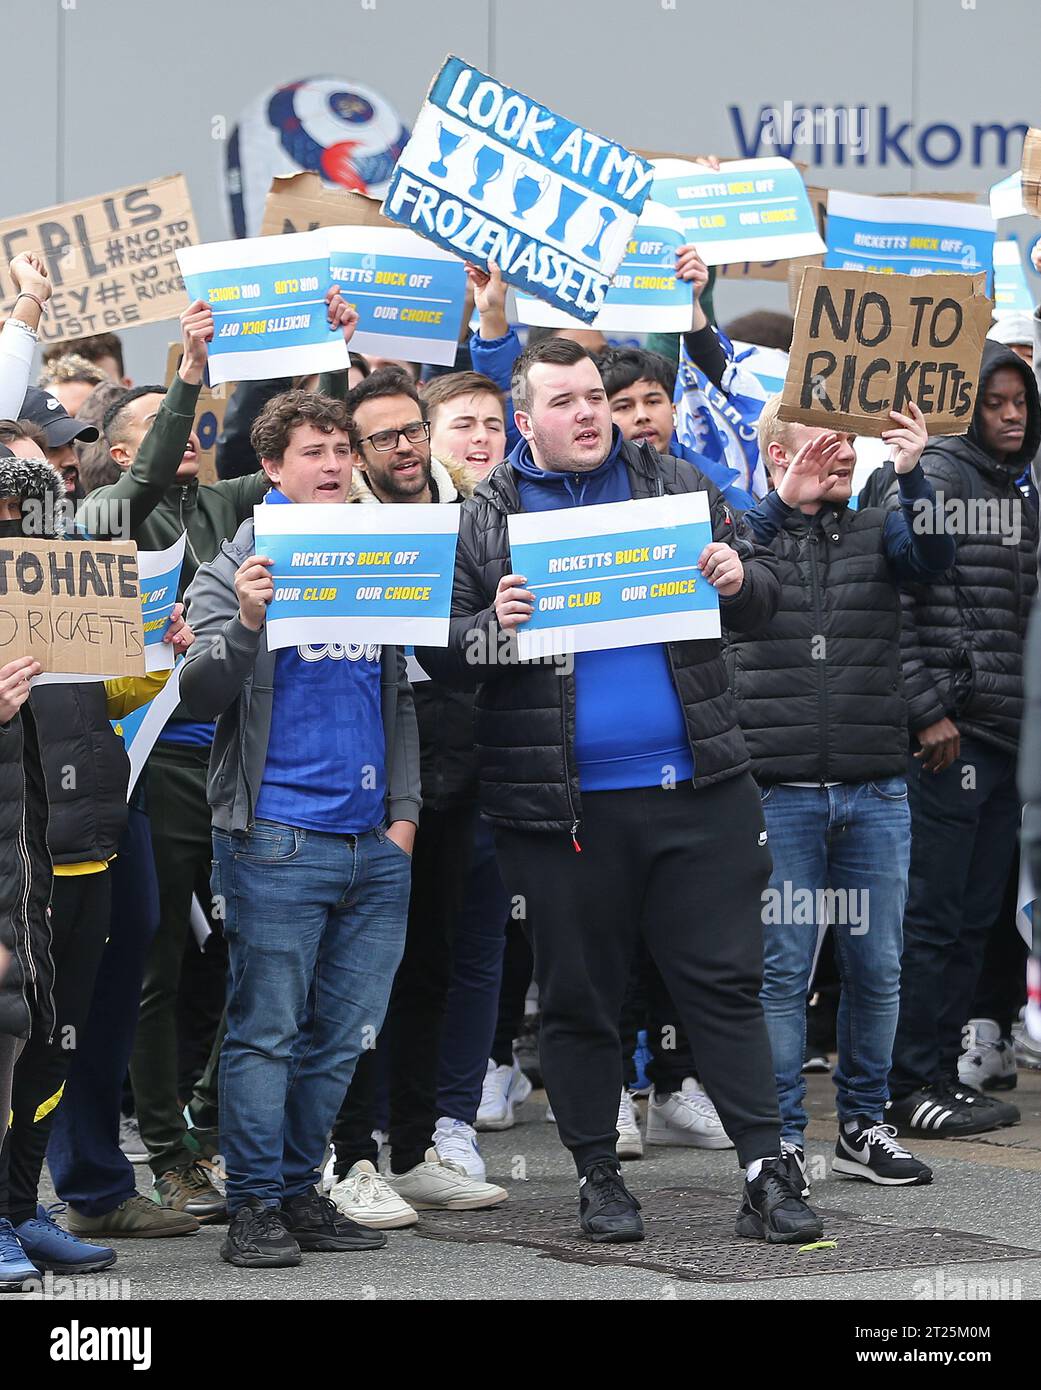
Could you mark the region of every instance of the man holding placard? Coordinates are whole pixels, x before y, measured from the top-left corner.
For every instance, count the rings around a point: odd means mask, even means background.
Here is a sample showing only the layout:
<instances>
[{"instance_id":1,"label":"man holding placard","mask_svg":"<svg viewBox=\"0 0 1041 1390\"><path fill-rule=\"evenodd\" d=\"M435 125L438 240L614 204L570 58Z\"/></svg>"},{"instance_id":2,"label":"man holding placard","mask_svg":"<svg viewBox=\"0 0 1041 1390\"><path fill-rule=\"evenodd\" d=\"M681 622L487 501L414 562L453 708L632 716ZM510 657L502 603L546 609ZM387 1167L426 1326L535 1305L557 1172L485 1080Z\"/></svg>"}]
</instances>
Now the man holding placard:
<instances>
[{"instance_id":1,"label":"man holding placard","mask_svg":"<svg viewBox=\"0 0 1041 1390\"><path fill-rule=\"evenodd\" d=\"M387 1238L345 1218L314 1188L328 1135L359 1055L378 1035L404 943L413 840L420 807L418 733L404 657L397 647L342 642L268 649L265 616L275 592L269 557L256 554L252 519L195 578L189 594L199 653L183 670L180 693L190 715L217 721L207 789L213 816L214 899L223 906L231 975L221 1067L220 1110L231 1226L220 1255L233 1265L267 1267L297 1265L302 1251L379 1249ZM272 399L254 424L252 442L272 486L266 506L348 502L353 458L345 406L327 397L293 390Z\"/></svg>"},{"instance_id":2,"label":"man holding placard","mask_svg":"<svg viewBox=\"0 0 1041 1390\"><path fill-rule=\"evenodd\" d=\"M777 604L777 579L771 560L737 528L714 487L689 465L626 442L613 424L604 384L586 349L565 340L551 340L527 349L515 366L511 389L522 442L463 506L449 648L419 653L431 676L477 689L475 719L484 812L493 823L504 883L523 908L533 943L542 1010L541 1061L558 1126L579 1170L581 1225L593 1241L637 1241L644 1235L638 1205L620 1178L614 1124L622 1078L618 1023L634 945L642 932L662 971L690 1036L705 1082L748 1175L736 1232L774 1242L813 1240L822 1224L802 1200L783 1162L768 1043L758 993L761 977L760 897L771 867L761 813L712 625L695 592L707 586L729 626L754 628L769 620ZM610 502L637 507L657 498L708 505L710 543L671 562L686 571L689 611L636 619L620 648L564 652L564 663L517 659L513 633L531 623L536 598L510 564L509 525L545 511L548 528L587 506L611 515ZM584 547L612 569L617 548L602 536ZM668 640L679 631L700 633L705 640Z\"/></svg>"},{"instance_id":3,"label":"man holding placard","mask_svg":"<svg viewBox=\"0 0 1041 1390\"><path fill-rule=\"evenodd\" d=\"M934 493L918 462L928 439L923 414L913 402L906 415L891 411L893 428L882 437L893 450L901 506L896 513L848 507L855 458L852 435L778 419L779 396L768 399L759 421L761 451L775 487L746 518L761 543L770 547L781 566L781 601L775 618L757 631L730 634L727 661L770 836L774 868L763 906L765 953L763 1001L774 1060L785 1152L793 1179L808 1193L804 1137L806 1005L819 944L818 933L831 925L842 982L836 1077L839 1126L833 1171L882 1185L919 1185L931 1181L931 1171L898 1144L886 1118L887 1082L899 1004L901 937L910 835L906 782L906 709L900 681L900 580L926 586L936 580L953 561L954 545L936 515ZM921 515L935 524L916 527Z\"/></svg>"}]
</instances>

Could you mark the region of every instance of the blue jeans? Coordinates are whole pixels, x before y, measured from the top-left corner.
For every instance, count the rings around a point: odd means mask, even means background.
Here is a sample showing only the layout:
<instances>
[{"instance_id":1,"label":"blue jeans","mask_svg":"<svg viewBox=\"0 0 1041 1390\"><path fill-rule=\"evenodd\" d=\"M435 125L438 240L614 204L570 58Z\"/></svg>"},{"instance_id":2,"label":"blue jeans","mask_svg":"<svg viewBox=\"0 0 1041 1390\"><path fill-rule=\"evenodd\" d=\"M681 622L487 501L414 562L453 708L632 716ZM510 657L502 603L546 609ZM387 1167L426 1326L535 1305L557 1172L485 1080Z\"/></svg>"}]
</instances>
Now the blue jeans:
<instances>
[{"instance_id":1,"label":"blue jeans","mask_svg":"<svg viewBox=\"0 0 1041 1390\"><path fill-rule=\"evenodd\" d=\"M801 1072L806 1038L806 1006L822 913L830 920L842 986L837 1022L838 1065L834 1073L839 1123L858 1117L880 1123L888 1097L887 1082L898 1015L902 928L910 850L910 818L906 784L901 777L874 783L839 784L825 789L775 785L760 791L774 867L764 905L764 983L761 996L773 1054L783 1138L802 1147L807 1118L804 1106L805 1082Z\"/></svg>"},{"instance_id":2,"label":"blue jeans","mask_svg":"<svg viewBox=\"0 0 1041 1390\"><path fill-rule=\"evenodd\" d=\"M382 1025L393 980L404 946L411 868L410 858L379 829L357 835L331 835L258 820L250 832L231 834L214 829L213 893L223 900L229 956L228 1029L221 1055L219 1103L229 1211L236 1211L250 1195L273 1207L315 1185L328 1135L362 1049L373 1045Z\"/></svg>"}]
</instances>

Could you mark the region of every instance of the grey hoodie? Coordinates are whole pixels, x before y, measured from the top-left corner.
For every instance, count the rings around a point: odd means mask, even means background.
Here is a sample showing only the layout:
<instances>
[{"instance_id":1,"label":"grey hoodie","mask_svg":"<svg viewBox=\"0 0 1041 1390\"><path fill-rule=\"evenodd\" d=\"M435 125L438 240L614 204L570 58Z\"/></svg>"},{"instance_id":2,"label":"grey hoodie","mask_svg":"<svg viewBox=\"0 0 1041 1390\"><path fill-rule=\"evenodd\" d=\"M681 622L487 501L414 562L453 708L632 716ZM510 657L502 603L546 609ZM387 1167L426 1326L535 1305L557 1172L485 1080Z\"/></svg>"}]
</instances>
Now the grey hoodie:
<instances>
[{"instance_id":1,"label":"grey hoodie","mask_svg":"<svg viewBox=\"0 0 1041 1390\"><path fill-rule=\"evenodd\" d=\"M253 519L243 522L232 541L224 541L215 559L201 566L186 593L194 639L180 677L180 699L192 718L218 721L210 760L207 792L215 828L230 832L250 829L266 763L272 712L276 652L268 652L263 630L254 633L240 622L233 576L244 560L255 551ZM381 704L386 752L386 821L405 820L418 824L421 805L419 739L412 690L406 676L406 659L399 647L383 646L381 664ZM302 712L303 717L319 718L318 710Z\"/></svg>"}]
</instances>

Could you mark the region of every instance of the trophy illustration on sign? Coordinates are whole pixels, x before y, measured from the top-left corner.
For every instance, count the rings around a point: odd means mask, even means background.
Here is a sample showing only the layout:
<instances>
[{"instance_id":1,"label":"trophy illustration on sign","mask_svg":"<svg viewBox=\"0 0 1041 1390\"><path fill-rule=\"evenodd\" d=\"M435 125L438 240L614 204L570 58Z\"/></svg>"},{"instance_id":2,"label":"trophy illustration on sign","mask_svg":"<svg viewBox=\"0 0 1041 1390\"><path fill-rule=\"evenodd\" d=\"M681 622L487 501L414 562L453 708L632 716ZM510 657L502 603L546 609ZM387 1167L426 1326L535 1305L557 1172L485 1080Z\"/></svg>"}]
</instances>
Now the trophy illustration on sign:
<instances>
[{"instance_id":1,"label":"trophy illustration on sign","mask_svg":"<svg viewBox=\"0 0 1041 1390\"><path fill-rule=\"evenodd\" d=\"M550 182L549 174L541 181L525 173L527 165L522 162L514 179L513 188L514 214L519 219L523 218L543 196Z\"/></svg>"},{"instance_id":2,"label":"trophy illustration on sign","mask_svg":"<svg viewBox=\"0 0 1041 1390\"><path fill-rule=\"evenodd\" d=\"M490 145L485 144L478 151L473 160L475 180L469 191L469 196L476 199L483 197L486 187L501 175L504 163L504 155Z\"/></svg>"},{"instance_id":3,"label":"trophy illustration on sign","mask_svg":"<svg viewBox=\"0 0 1041 1390\"><path fill-rule=\"evenodd\" d=\"M599 260L601 254L600 245L603 236L607 228L616 220L617 214L612 207L605 205L600 210L600 225L592 240L583 249L583 254L594 260Z\"/></svg>"},{"instance_id":4,"label":"trophy illustration on sign","mask_svg":"<svg viewBox=\"0 0 1041 1390\"><path fill-rule=\"evenodd\" d=\"M440 157L431 162L428 167L429 173L438 177L446 177L448 172L445 161L468 141L469 136L446 128L442 122L438 122L437 129Z\"/></svg>"},{"instance_id":5,"label":"trophy illustration on sign","mask_svg":"<svg viewBox=\"0 0 1041 1390\"><path fill-rule=\"evenodd\" d=\"M568 223L581 206L588 200L586 196L564 183L560 189L557 214L552 224L548 227L546 235L551 238L563 241Z\"/></svg>"}]
</instances>

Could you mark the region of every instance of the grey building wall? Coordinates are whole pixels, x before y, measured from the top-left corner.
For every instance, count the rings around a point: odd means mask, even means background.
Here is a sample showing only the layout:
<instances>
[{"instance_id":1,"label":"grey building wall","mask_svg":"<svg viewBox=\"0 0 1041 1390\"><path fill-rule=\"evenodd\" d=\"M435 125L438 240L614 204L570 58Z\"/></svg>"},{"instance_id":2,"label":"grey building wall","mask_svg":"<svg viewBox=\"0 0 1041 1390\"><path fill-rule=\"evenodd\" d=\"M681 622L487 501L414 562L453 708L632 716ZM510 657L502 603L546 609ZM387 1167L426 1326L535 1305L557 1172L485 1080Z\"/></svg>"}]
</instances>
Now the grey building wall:
<instances>
[{"instance_id":1,"label":"grey building wall","mask_svg":"<svg viewBox=\"0 0 1041 1390\"><path fill-rule=\"evenodd\" d=\"M1020 136L1006 128L1037 121L1036 72L1041 43L1041 5L1031 0L697 0L295 0L287 5L238 0L4 0L5 72L0 88L2 218L180 170L187 176L202 238L217 240L230 233L222 180L224 133L247 104L268 86L322 73L354 79L381 91L410 123L443 56L455 52L574 119L634 147L735 157L758 129L761 107L867 107L867 149L861 162L841 145L797 146L793 157L808 161L810 181L862 191L983 190L1019 164ZM139 380L158 374L173 323L130 329L125 336L130 373ZM721 288L718 305L724 317L760 305L784 307L783 286L748 283ZM1028 218L1014 229L1029 243L1041 228Z\"/></svg>"}]
</instances>

